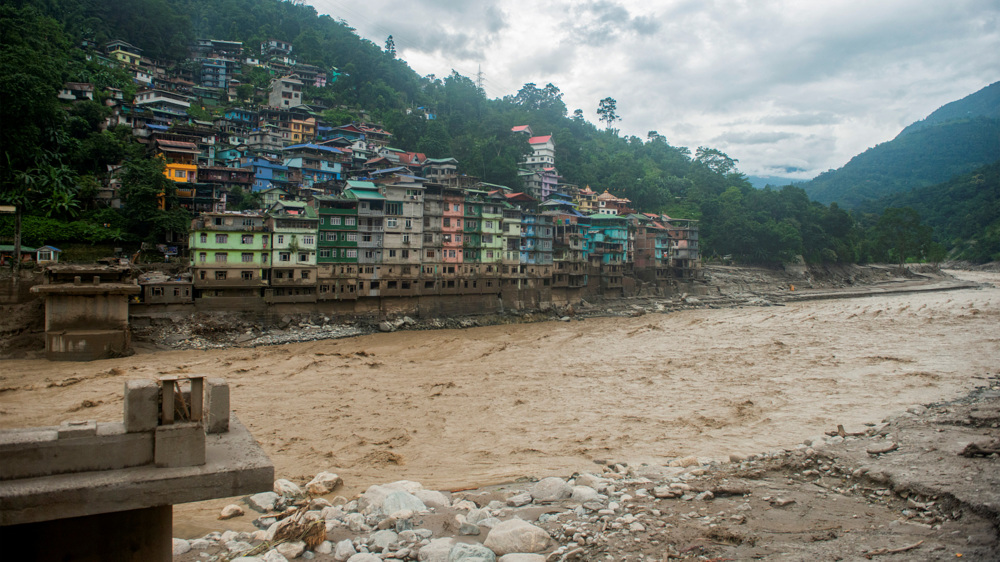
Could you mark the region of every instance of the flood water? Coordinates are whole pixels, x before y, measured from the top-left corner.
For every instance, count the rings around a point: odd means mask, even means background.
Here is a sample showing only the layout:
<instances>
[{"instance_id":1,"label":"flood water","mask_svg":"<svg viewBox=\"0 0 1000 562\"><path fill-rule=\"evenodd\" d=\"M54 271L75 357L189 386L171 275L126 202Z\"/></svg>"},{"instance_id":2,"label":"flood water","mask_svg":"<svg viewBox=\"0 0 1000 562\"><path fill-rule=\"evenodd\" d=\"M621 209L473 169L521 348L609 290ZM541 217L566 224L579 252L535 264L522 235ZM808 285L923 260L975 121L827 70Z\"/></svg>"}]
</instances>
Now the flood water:
<instances>
[{"instance_id":1,"label":"flood water","mask_svg":"<svg viewBox=\"0 0 1000 562\"><path fill-rule=\"evenodd\" d=\"M0 365L0 428L54 425L66 419L120 420L123 381L180 372L224 376L230 381L232 408L275 463L277 477L303 482L325 469L344 477L346 497L371 485L407 478L432 489L453 489L595 469L595 461L663 463L680 456L723 457L791 447L842 424L851 432L917 404L954 398L985 382L981 378L1000 370L1000 289L992 288L806 302L785 306L686 311L637 317L498 326L459 330L400 332L255 349L164 351L89 363L51 363L44 360L11 360ZM175 508L178 529L218 528L216 503ZM963 277L1000 284L1000 274L960 273Z\"/></svg>"}]
</instances>

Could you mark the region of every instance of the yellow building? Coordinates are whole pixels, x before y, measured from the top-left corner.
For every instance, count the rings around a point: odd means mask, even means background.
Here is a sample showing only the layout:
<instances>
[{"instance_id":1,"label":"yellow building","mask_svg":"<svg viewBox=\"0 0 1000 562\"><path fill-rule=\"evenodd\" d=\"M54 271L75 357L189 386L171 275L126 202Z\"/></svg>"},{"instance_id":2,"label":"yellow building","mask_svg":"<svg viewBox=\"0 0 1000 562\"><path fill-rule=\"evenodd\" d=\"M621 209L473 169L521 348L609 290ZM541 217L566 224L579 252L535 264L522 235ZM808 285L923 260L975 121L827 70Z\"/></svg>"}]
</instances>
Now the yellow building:
<instances>
[{"instance_id":1,"label":"yellow building","mask_svg":"<svg viewBox=\"0 0 1000 562\"><path fill-rule=\"evenodd\" d=\"M307 142L313 140L316 135L316 118L310 118L302 120L292 118L291 123L291 141L294 143Z\"/></svg>"}]
</instances>

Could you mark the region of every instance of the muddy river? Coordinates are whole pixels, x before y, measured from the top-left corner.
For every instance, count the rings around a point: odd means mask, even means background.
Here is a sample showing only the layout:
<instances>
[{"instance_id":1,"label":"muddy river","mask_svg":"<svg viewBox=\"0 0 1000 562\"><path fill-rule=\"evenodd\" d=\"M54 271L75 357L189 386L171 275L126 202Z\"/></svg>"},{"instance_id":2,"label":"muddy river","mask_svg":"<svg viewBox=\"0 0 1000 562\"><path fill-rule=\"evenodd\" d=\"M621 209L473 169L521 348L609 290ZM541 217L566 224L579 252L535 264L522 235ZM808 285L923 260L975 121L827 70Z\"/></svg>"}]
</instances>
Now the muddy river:
<instances>
[{"instance_id":1,"label":"muddy river","mask_svg":"<svg viewBox=\"0 0 1000 562\"><path fill-rule=\"evenodd\" d=\"M0 363L0 428L54 425L65 419L121 420L123 382L129 379L180 373L204 373L230 380L233 409L275 463L276 476L304 482L323 469L343 475L348 496L373 484L408 478L433 489L460 489L532 476L565 475L594 468L594 461L663 463L678 456L724 457L792 446L842 424L851 432L914 405L957 397L1000 368L1000 288L804 302L785 306L686 311L629 318L611 318L436 331L411 331L253 349L142 352L127 358L86 363L11 360ZM220 502L176 507L177 537L222 525L213 521ZM1000 274L963 273L959 276L1000 285Z\"/></svg>"}]
</instances>

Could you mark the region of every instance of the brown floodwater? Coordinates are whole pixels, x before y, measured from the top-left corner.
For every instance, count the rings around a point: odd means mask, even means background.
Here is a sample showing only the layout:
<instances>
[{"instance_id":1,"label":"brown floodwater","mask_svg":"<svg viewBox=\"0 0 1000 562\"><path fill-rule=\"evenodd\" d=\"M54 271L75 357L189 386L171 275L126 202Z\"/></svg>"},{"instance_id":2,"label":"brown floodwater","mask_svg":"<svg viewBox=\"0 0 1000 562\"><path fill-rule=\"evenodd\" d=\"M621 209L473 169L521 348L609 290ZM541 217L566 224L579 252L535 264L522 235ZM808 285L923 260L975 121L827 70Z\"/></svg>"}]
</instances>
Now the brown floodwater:
<instances>
[{"instance_id":1,"label":"brown floodwater","mask_svg":"<svg viewBox=\"0 0 1000 562\"><path fill-rule=\"evenodd\" d=\"M121 420L123 382L185 372L224 376L230 381L232 408L275 463L277 477L303 482L325 469L342 475L347 497L373 484L403 479L421 482L427 488L448 490L595 469L595 461L662 463L684 455L716 458L790 447L842 424L851 432L917 404L954 398L969 391L1000 366L1000 289L992 288L805 302L784 306L685 311L628 318L607 318L436 331L410 331L251 349L142 352L131 357L87 363L9 360L0 365L0 429L55 424L68 419ZM247 521L214 522L220 501L175 507L176 536L198 536L210 528L249 528ZM960 277L1000 284L1000 274L961 272Z\"/></svg>"}]
</instances>

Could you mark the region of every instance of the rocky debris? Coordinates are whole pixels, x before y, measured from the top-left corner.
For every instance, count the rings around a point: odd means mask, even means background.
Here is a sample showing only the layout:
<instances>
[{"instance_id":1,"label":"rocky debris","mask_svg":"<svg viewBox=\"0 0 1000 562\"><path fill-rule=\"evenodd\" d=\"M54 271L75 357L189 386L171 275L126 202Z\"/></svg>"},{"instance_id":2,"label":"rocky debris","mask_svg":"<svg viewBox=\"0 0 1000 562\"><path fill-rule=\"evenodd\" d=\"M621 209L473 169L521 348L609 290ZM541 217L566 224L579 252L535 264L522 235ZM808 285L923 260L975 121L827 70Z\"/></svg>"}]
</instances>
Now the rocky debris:
<instances>
[{"instance_id":1,"label":"rocky debris","mask_svg":"<svg viewBox=\"0 0 1000 562\"><path fill-rule=\"evenodd\" d=\"M1000 521L1000 453L968 458L960 455L969 443L988 443L1000 435L989 409L1000 406L1000 378L994 375L966 399L921 407L856 431L838 430L806 439L799 446L753 455L722 455L717 458L680 457L663 465L633 465L623 462L606 462L596 471L453 493L425 490L418 482L402 481L372 486L350 502L296 494L299 484L286 481L274 486L288 495L260 494L246 498L247 505L269 505L254 522L257 533L217 532L190 541L175 539L178 562L216 561L243 556L256 560L307 559L349 562L384 560L439 562L461 560L513 562L680 559L857 559L905 552L915 559L991 559L1000 548L996 522Z\"/></svg>"},{"instance_id":2,"label":"rocky debris","mask_svg":"<svg viewBox=\"0 0 1000 562\"><path fill-rule=\"evenodd\" d=\"M328 494L333 491L343 483L341 477L336 474L329 472L321 472L314 477L310 482L306 484L306 489L311 496L320 496Z\"/></svg>"}]
</instances>

